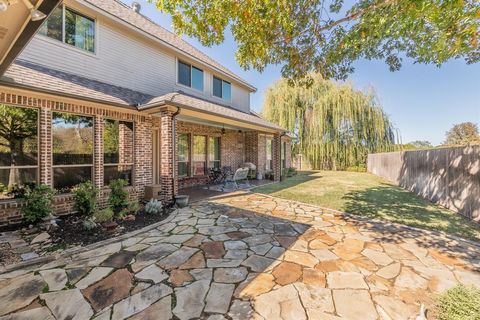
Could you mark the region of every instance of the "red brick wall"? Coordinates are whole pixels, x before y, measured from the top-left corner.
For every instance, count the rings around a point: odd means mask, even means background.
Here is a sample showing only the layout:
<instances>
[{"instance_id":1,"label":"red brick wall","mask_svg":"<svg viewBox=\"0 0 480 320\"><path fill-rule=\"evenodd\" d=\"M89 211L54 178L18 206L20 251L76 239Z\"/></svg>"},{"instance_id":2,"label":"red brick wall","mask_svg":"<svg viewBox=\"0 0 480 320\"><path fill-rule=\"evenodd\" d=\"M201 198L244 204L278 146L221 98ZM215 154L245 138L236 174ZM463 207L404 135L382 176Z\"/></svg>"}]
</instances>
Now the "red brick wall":
<instances>
[{"instance_id":1,"label":"red brick wall","mask_svg":"<svg viewBox=\"0 0 480 320\"><path fill-rule=\"evenodd\" d=\"M152 118L118 108L114 109L107 107L92 106L85 104L68 103L54 97L50 99L39 99L25 94L19 95L0 91L0 103L21 106L39 108L39 130L38 137L40 154L39 155L39 182L43 184L52 185L52 151L51 128L52 112L57 111L94 116L94 174L93 181L97 187L103 188L103 118L107 117L113 119L133 121L135 126L134 182L132 187L127 188L132 199L138 199L143 196L144 186L152 183ZM21 222L22 217L21 210L22 202L17 200L5 200L0 202L0 226ZM73 212L73 204L71 195L60 195L55 197L54 204L56 214L64 214ZM109 189L105 188L101 192L99 201L101 206L107 205Z\"/></svg>"}]
</instances>

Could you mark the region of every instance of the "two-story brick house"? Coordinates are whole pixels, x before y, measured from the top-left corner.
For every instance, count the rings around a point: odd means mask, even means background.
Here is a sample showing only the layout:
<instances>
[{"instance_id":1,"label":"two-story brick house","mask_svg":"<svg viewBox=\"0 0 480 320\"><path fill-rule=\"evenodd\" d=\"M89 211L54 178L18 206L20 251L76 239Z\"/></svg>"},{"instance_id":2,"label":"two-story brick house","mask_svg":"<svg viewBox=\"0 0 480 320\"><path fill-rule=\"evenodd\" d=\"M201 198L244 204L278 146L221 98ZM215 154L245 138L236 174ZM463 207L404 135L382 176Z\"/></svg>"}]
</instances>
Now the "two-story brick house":
<instances>
[{"instance_id":1,"label":"two-story brick house","mask_svg":"<svg viewBox=\"0 0 480 320\"><path fill-rule=\"evenodd\" d=\"M280 178L281 168L290 166L290 141L284 129L263 119L250 110L250 94L256 90L253 86L189 44L153 22L132 8L115 0L67 0L55 8L25 48L0 78L0 128L3 122L21 121L25 127L16 139L0 134L0 187L31 182L47 184L66 193L56 197L57 212L64 213L71 210L71 198L68 193L69 188L82 181L90 180L106 194L108 181L120 177L126 178L131 185L128 189L133 197L143 198L146 185L161 184L163 198L168 201L184 187L206 183L208 168L229 166L235 169L247 161L256 164L259 172L272 171L276 180ZM0 200L0 225L18 222L20 203L10 199Z\"/></svg>"}]
</instances>

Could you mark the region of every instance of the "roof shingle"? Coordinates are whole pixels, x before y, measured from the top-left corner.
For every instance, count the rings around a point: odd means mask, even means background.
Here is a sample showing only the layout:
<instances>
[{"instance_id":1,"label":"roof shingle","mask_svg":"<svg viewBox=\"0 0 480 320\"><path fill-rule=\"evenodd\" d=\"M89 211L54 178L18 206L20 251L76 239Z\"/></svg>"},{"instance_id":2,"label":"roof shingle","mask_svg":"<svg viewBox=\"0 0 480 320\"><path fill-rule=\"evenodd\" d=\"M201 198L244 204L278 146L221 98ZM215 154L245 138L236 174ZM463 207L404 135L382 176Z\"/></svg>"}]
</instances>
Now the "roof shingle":
<instances>
[{"instance_id":1,"label":"roof shingle","mask_svg":"<svg viewBox=\"0 0 480 320\"><path fill-rule=\"evenodd\" d=\"M201 61L226 74L232 78L256 91L256 88L230 70L196 48L173 33L160 26L145 16L140 13L135 12L132 8L117 0L85 0L85 1L103 11L114 16L143 31L165 43L173 46L181 51L185 54Z\"/></svg>"}]
</instances>

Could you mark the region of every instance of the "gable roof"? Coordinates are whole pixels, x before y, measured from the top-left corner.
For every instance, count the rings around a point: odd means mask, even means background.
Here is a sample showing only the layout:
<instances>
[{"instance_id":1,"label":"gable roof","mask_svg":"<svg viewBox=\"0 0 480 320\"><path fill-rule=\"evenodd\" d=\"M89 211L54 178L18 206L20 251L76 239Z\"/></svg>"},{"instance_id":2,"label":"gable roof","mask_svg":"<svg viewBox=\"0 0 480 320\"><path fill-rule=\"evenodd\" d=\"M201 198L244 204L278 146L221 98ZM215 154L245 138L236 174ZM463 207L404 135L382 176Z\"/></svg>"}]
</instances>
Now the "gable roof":
<instances>
[{"instance_id":1,"label":"gable roof","mask_svg":"<svg viewBox=\"0 0 480 320\"><path fill-rule=\"evenodd\" d=\"M256 88L230 70L182 39L178 36L157 24L147 17L140 13L135 12L131 7L118 0L83 0L87 3L92 5L105 13L113 16L127 23L140 31L144 32L162 42L167 46L171 46L187 56L200 61L214 69L230 77L249 88L250 90L254 91L258 90Z\"/></svg>"}]
</instances>

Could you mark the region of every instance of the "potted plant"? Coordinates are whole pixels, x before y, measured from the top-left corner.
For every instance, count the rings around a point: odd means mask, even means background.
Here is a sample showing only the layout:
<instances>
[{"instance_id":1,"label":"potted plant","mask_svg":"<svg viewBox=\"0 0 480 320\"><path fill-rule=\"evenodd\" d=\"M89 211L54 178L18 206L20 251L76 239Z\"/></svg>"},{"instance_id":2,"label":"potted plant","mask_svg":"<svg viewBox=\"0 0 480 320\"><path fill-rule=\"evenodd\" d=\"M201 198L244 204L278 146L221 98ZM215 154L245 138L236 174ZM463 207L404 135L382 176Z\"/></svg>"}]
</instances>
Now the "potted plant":
<instances>
[{"instance_id":1,"label":"potted plant","mask_svg":"<svg viewBox=\"0 0 480 320\"><path fill-rule=\"evenodd\" d=\"M188 204L189 196L187 195L175 195L175 201L176 205L180 208L186 207Z\"/></svg>"}]
</instances>

